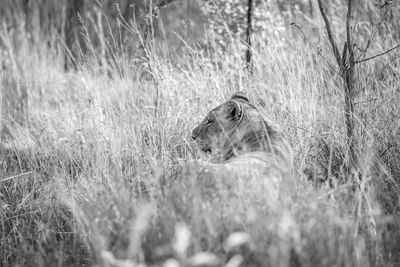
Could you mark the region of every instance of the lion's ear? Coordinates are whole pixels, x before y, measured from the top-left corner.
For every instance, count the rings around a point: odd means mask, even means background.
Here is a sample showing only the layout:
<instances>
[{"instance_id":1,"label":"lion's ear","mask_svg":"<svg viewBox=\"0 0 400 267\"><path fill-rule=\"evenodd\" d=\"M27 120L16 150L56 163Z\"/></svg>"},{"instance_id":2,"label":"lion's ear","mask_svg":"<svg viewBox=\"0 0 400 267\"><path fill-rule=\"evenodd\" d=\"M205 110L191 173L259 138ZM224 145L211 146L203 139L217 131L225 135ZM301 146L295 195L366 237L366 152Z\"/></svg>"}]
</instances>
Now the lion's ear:
<instances>
[{"instance_id":1,"label":"lion's ear","mask_svg":"<svg viewBox=\"0 0 400 267\"><path fill-rule=\"evenodd\" d=\"M231 98L231 100L237 100L242 101L249 102L249 100L247 96L244 92L239 91L235 93L234 93Z\"/></svg>"},{"instance_id":2,"label":"lion's ear","mask_svg":"<svg viewBox=\"0 0 400 267\"><path fill-rule=\"evenodd\" d=\"M230 114L234 121L239 121L242 119L243 115L243 109L241 105L237 102L236 103L237 98L236 100L231 99L231 101L229 101L227 106L229 114Z\"/></svg>"}]
</instances>

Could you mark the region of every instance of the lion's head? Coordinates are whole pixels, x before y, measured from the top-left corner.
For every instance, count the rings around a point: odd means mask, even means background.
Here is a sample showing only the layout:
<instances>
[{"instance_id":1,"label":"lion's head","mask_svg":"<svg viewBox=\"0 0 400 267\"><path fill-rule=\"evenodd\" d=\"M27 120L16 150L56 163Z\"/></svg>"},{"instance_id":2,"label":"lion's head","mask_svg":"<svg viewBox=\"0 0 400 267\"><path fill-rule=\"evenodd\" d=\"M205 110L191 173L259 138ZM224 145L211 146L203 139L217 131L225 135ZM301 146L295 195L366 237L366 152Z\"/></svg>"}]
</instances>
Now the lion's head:
<instances>
[{"instance_id":1,"label":"lion's head","mask_svg":"<svg viewBox=\"0 0 400 267\"><path fill-rule=\"evenodd\" d=\"M290 146L286 141L281 133L271 126L259 112L254 105L252 105L246 95L241 92L237 92L226 102L220 105L208 113L204 120L192 131L192 137L197 143L200 149L208 154L221 156L223 160L227 160L242 154L255 151L264 152L273 152L283 157L287 157L291 152Z\"/></svg>"}]
</instances>

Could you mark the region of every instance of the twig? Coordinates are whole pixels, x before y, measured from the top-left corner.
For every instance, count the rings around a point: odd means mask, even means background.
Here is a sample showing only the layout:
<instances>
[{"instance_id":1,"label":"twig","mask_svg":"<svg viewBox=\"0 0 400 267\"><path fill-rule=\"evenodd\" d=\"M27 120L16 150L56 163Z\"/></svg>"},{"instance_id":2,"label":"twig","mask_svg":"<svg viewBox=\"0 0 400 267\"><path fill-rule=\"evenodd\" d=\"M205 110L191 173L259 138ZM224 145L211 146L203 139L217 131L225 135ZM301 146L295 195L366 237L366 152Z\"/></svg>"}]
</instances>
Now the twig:
<instances>
[{"instance_id":1,"label":"twig","mask_svg":"<svg viewBox=\"0 0 400 267\"><path fill-rule=\"evenodd\" d=\"M16 178L23 177L21 176L27 175L33 173L30 171L25 173L24 173L13 176L0 180L0 183L3 182Z\"/></svg>"},{"instance_id":2,"label":"twig","mask_svg":"<svg viewBox=\"0 0 400 267\"><path fill-rule=\"evenodd\" d=\"M4 221L8 221L14 219L24 216L39 212L41 211L39 210L32 210L34 211L30 211L25 213L10 217L5 219Z\"/></svg>"},{"instance_id":3,"label":"twig","mask_svg":"<svg viewBox=\"0 0 400 267\"><path fill-rule=\"evenodd\" d=\"M378 31L378 27L383 23L384 19L385 19L388 12L391 8L392 7L390 7L386 9L381 19L377 24L377 25L374 30L371 34L371 35L364 50L361 52L356 61L357 63L361 57L365 56L366 53L370 46Z\"/></svg>"},{"instance_id":4,"label":"twig","mask_svg":"<svg viewBox=\"0 0 400 267\"><path fill-rule=\"evenodd\" d=\"M382 69L378 72L372 80L373 81L371 81L364 86L358 91L362 91L371 85L386 68L390 66L390 65L394 60L398 58L398 56L394 56Z\"/></svg>"},{"instance_id":5,"label":"twig","mask_svg":"<svg viewBox=\"0 0 400 267\"><path fill-rule=\"evenodd\" d=\"M316 48L312 42L303 31L301 27L294 22L293 22L289 25L294 26L300 31L300 32L306 40L310 45L317 53L327 64L336 74L340 75L340 73L336 70L331 62L329 62L329 60L325 58L321 52Z\"/></svg>"},{"instance_id":6,"label":"twig","mask_svg":"<svg viewBox=\"0 0 400 267\"><path fill-rule=\"evenodd\" d=\"M362 60L356 61L357 64L360 63L370 60L374 59L374 58L382 56L400 47L400 44L399 44L394 47L386 51L376 55L370 57Z\"/></svg>"},{"instance_id":7,"label":"twig","mask_svg":"<svg viewBox=\"0 0 400 267\"><path fill-rule=\"evenodd\" d=\"M375 101L378 99L376 98L372 98L374 99L369 99L361 101L354 103L354 105L356 105L370 102Z\"/></svg>"}]
</instances>

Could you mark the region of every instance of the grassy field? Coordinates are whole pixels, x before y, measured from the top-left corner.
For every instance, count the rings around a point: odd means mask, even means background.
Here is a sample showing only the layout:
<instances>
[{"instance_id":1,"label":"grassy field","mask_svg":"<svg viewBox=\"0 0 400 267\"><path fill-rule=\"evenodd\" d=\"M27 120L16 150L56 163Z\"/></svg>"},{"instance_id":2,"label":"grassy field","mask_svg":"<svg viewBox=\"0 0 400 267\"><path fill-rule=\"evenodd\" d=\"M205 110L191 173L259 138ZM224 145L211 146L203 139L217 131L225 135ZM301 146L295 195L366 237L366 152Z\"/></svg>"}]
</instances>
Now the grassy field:
<instances>
[{"instance_id":1,"label":"grassy field","mask_svg":"<svg viewBox=\"0 0 400 267\"><path fill-rule=\"evenodd\" d=\"M151 47L147 64L135 63L128 55L120 54L113 65L106 65L94 51L76 71L65 72L61 50L57 45L32 41L23 30L11 31L3 27L1 35L4 46L1 51L1 89L3 97L2 142L0 153L0 265L33 266L355 266L400 266L400 78L398 57L386 68L390 55L360 65L357 70L358 89L356 109L359 167L352 175L347 175L342 83L340 79L298 33L287 30L269 38L268 44L254 37L254 77L249 77L243 67L243 47L234 44L225 50L202 51L185 45L179 53L169 51L162 42ZM217 203L204 201L195 187L177 192L178 202L168 192L176 179L185 179L179 171L185 162L201 157L190 138L191 131L212 108L229 98L232 93L239 90L247 93L254 104L286 132L294 150L296 188L292 188L293 200L272 211L256 196L242 201L248 204L240 206L223 199ZM377 37L370 54L381 51L389 42L387 37ZM329 48L323 37L318 45L330 60ZM354 186L355 177L363 177L358 186ZM331 185L317 182L329 177Z\"/></svg>"}]
</instances>

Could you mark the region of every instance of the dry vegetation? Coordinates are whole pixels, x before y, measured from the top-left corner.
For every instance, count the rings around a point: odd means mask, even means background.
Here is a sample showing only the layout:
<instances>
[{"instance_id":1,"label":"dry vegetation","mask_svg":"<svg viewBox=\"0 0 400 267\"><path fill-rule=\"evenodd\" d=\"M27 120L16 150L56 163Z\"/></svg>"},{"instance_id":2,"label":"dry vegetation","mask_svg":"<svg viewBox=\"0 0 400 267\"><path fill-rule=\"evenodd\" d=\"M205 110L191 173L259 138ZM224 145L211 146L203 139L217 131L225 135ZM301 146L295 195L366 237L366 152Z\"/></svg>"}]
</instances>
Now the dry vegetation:
<instances>
[{"instance_id":1,"label":"dry vegetation","mask_svg":"<svg viewBox=\"0 0 400 267\"><path fill-rule=\"evenodd\" d=\"M126 53L115 53L116 59L108 65L104 54L92 52L76 71L64 71L63 48L55 42L30 36L23 27L8 27L4 23L0 31L1 92L3 96L2 139L0 154L0 265L57 266L211 266L400 266L400 90L399 59L395 51L374 61L368 61L357 67L356 133L358 140L359 169L348 174L341 81L301 36L289 29L270 36L267 43L260 37L254 36L254 77L249 77L243 68L243 46L233 43L223 52L217 49L204 51L185 45L178 54L170 52L163 42L150 46L146 64L135 61ZM251 100L286 132L295 151L295 177L298 185L293 190L293 199L275 210L260 202L257 195L237 203L225 201L223 191L217 203L202 198L196 187L170 193L176 179L182 179L179 166L200 155L190 140L190 132L209 110L239 90L247 92ZM388 35L377 35L370 54L380 53L397 41ZM323 35L318 44L330 59L327 40ZM109 40L98 32L98 39ZM113 49L112 42L105 42L109 49Z\"/></svg>"}]
</instances>

